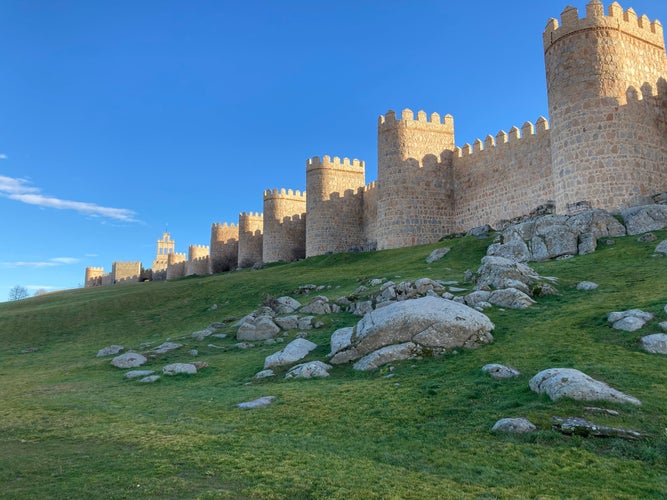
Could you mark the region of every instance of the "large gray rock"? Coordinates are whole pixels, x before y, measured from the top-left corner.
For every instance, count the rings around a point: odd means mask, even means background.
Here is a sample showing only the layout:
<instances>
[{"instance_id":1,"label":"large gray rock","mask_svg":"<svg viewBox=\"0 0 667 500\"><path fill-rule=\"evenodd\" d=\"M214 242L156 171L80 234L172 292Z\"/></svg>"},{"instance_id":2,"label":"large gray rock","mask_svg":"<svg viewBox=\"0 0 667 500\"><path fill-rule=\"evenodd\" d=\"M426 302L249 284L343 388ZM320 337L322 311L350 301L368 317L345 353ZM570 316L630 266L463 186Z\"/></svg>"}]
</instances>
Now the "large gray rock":
<instances>
[{"instance_id":1,"label":"large gray rock","mask_svg":"<svg viewBox=\"0 0 667 500\"><path fill-rule=\"evenodd\" d=\"M490 245L487 250L487 255L501 257L517 262L528 262L532 257L527 244L522 239L513 239L508 242L503 244L498 243Z\"/></svg>"},{"instance_id":2,"label":"large gray rock","mask_svg":"<svg viewBox=\"0 0 667 500\"><path fill-rule=\"evenodd\" d=\"M663 240L662 242L657 245L655 249L655 253L660 253L667 254L667 240Z\"/></svg>"},{"instance_id":3,"label":"large gray rock","mask_svg":"<svg viewBox=\"0 0 667 500\"><path fill-rule=\"evenodd\" d=\"M288 296L284 296L277 298L274 302L274 309L277 314L289 314L295 311L301 307L300 302L295 299Z\"/></svg>"},{"instance_id":4,"label":"large gray rock","mask_svg":"<svg viewBox=\"0 0 667 500\"><path fill-rule=\"evenodd\" d=\"M426 263L428 263L429 264L441 259L448 253L449 253L450 249L449 247L442 247L444 248L439 248L432 251L426 259Z\"/></svg>"},{"instance_id":5,"label":"large gray rock","mask_svg":"<svg viewBox=\"0 0 667 500\"><path fill-rule=\"evenodd\" d=\"M288 365L300 360L307 356L309 352L316 348L317 344L302 338L297 338L285 346L284 349L266 357L264 364L264 369Z\"/></svg>"},{"instance_id":6,"label":"large gray rock","mask_svg":"<svg viewBox=\"0 0 667 500\"><path fill-rule=\"evenodd\" d=\"M499 380L511 378L516 377L520 375L519 371L513 368L500 364L487 364L482 367L482 371L487 372L493 379Z\"/></svg>"},{"instance_id":7,"label":"large gray rock","mask_svg":"<svg viewBox=\"0 0 667 500\"><path fill-rule=\"evenodd\" d=\"M383 308L374 310L362 318L356 326L352 339L353 346L363 355L389 345L413 342L424 347L449 350L461 347L474 348L492 341L491 330L495 327L487 316L465 305L439 298L427 296L422 298L393 303Z\"/></svg>"},{"instance_id":8,"label":"large gray rock","mask_svg":"<svg viewBox=\"0 0 667 500\"><path fill-rule=\"evenodd\" d=\"M617 237L626 235L626 229L612 214L600 209L591 209L567 218L566 224L575 232L580 235L580 246L583 234L590 234L593 239L605 237Z\"/></svg>"},{"instance_id":9,"label":"large gray rock","mask_svg":"<svg viewBox=\"0 0 667 500\"><path fill-rule=\"evenodd\" d=\"M286 379L297 378L307 379L314 378L321 378L329 376L328 370L331 370L332 366L320 361L314 361L297 365L291 368L285 376Z\"/></svg>"},{"instance_id":10,"label":"large gray rock","mask_svg":"<svg viewBox=\"0 0 667 500\"><path fill-rule=\"evenodd\" d=\"M421 349L417 344L410 342L406 343L391 345L376 350L358 360L353 366L354 370L365 371L372 370L390 362L412 359L421 353Z\"/></svg>"},{"instance_id":11,"label":"large gray rock","mask_svg":"<svg viewBox=\"0 0 667 500\"><path fill-rule=\"evenodd\" d=\"M628 235L632 235L641 234L646 232L660 230L667 227L667 205L646 205L644 206L637 206L622 210L621 213Z\"/></svg>"},{"instance_id":12,"label":"large gray rock","mask_svg":"<svg viewBox=\"0 0 667 500\"><path fill-rule=\"evenodd\" d=\"M645 336L640 339L640 344L641 348L650 353L661 354L667 354L667 334L661 333L656 333Z\"/></svg>"},{"instance_id":13,"label":"large gray rock","mask_svg":"<svg viewBox=\"0 0 667 500\"><path fill-rule=\"evenodd\" d=\"M147 362L147 358L139 353L131 352L127 352L115 357L111 360L111 364L116 367L124 369L129 368L134 368L142 365Z\"/></svg>"},{"instance_id":14,"label":"large gray rock","mask_svg":"<svg viewBox=\"0 0 667 500\"><path fill-rule=\"evenodd\" d=\"M501 257L491 256L486 256L482 258L481 265L477 272L476 289L482 289L488 287L494 289L502 289L512 286L516 288L516 283L519 282L529 286L538 281L540 277L534 270L525 264Z\"/></svg>"},{"instance_id":15,"label":"large gray rock","mask_svg":"<svg viewBox=\"0 0 667 500\"><path fill-rule=\"evenodd\" d=\"M117 354L124 349L124 347L120 345L111 345L99 350L96 356L97 357L103 357Z\"/></svg>"},{"instance_id":16,"label":"large gray rock","mask_svg":"<svg viewBox=\"0 0 667 500\"><path fill-rule=\"evenodd\" d=\"M335 331L332 335L330 340L331 350L329 357L333 356L340 351L348 348L351 344L351 338L353 333L354 327L345 327Z\"/></svg>"},{"instance_id":17,"label":"large gray rock","mask_svg":"<svg viewBox=\"0 0 667 500\"><path fill-rule=\"evenodd\" d=\"M647 322L653 319L653 315L654 314L637 309L630 309L632 310L613 312L608 315L608 322L612 323L612 327L615 329L632 332L641 329L645 324Z\"/></svg>"},{"instance_id":18,"label":"large gray rock","mask_svg":"<svg viewBox=\"0 0 667 500\"><path fill-rule=\"evenodd\" d=\"M493 431L511 433L527 433L536 431L536 426L526 418L504 418L497 421L491 429Z\"/></svg>"},{"instance_id":19,"label":"large gray rock","mask_svg":"<svg viewBox=\"0 0 667 500\"><path fill-rule=\"evenodd\" d=\"M278 326L284 330L298 329L298 319L299 319L297 315L289 315L287 316L277 317L273 320Z\"/></svg>"},{"instance_id":20,"label":"large gray rock","mask_svg":"<svg viewBox=\"0 0 667 500\"><path fill-rule=\"evenodd\" d=\"M237 340L250 341L265 340L274 337L280 333L280 329L270 317L265 316L261 316L254 320L249 319L240 326L237 335Z\"/></svg>"},{"instance_id":21,"label":"large gray rock","mask_svg":"<svg viewBox=\"0 0 667 500\"><path fill-rule=\"evenodd\" d=\"M627 403L637 405L641 405L640 401L615 389L600 381L594 379L579 370L568 368L552 368L537 373L529 382L529 386L535 393L545 393L554 401L562 397L570 398L575 400L588 401L602 400L617 403Z\"/></svg>"},{"instance_id":22,"label":"large gray rock","mask_svg":"<svg viewBox=\"0 0 667 500\"><path fill-rule=\"evenodd\" d=\"M303 306L300 310L301 313L308 314L313 314L317 315L322 314L328 314L332 312L331 307L329 303L329 299L324 296L315 296L308 305Z\"/></svg>"},{"instance_id":23,"label":"large gray rock","mask_svg":"<svg viewBox=\"0 0 667 500\"><path fill-rule=\"evenodd\" d=\"M167 375L188 374L197 374L197 368L194 364L188 363L174 363L163 367L163 374Z\"/></svg>"},{"instance_id":24,"label":"large gray rock","mask_svg":"<svg viewBox=\"0 0 667 500\"><path fill-rule=\"evenodd\" d=\"M525 309L536 303L530 296L515 288L505 288L507 289L496 290L491 293L488 298L487 301L493 305L513 309Z\"/></svg>"}]
</instances>

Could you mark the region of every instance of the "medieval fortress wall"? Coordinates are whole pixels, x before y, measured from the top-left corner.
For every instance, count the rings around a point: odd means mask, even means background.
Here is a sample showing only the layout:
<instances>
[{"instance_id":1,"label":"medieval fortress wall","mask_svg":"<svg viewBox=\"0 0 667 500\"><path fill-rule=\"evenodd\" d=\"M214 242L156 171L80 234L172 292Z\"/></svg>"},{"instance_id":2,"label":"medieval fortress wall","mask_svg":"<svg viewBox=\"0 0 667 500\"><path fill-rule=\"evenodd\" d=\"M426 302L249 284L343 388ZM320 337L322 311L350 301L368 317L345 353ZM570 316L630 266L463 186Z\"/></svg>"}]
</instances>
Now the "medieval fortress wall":
<instances>
[{"instance_id":1,"label":"medieval fortress wall","mask_svg":"<svg viewBox=\"0 0 667 500\"><path fill-rule=\"evenodd\" d=\"M288 261L322 254L375 248L386 249L435 242L444 235L517 217L545 204L554 205L557 213L571 213L582 205L612 210L647 202L650 195L667 190L667 62L662 24L613 2L606 11L600 0L591 0L581 18L576 8L566 7L559 20L550 19L543 34L550 123L543 117L458 147L455 143L454 120L450 115L389 111L378 119L378 181L365 183L365 161L327 156L309 158L306 163L306 192L273 189L264 192L264 213L240 213L238 224L212 224L210 247L190 246L189 255L177 254L167 232L159 242L151 279L172 279L191 274L219 272L260 262ZM136 280L149 276L138 263L114 263L113 272L105 275L103 268L86 268L86 286Z\"/></svg>"}]
</instances>

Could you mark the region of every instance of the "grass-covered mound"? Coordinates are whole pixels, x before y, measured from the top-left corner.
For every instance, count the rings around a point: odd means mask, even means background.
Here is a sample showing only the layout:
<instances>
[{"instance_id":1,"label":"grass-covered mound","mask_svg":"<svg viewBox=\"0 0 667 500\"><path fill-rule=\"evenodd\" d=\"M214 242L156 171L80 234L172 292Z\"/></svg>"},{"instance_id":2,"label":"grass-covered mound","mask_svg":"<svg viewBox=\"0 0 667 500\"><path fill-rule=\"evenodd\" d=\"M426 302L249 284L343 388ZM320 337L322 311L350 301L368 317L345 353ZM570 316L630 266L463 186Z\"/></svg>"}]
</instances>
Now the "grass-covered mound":
<instances>
[{"instance_id":1,"label":"grass-covered mound","mask_svg":"<svg viewBox=\"0 0 667 500\"><path fill-rule=\"evenodd\" d=\"M345 366L334 367L330 378L298 381L281 378L254 381L266 357L285 344L236 349L231 326L228 339L193 340L189 334L214 322L238 319L271 298L292 293L300 284L332 285L323 293L333 298L349 293L372 278L461 280L465 269L476 269L489 241L466 238L433 245L381 252L323 256L265 269L163 282L75 290L0 305L0 498L146 498L454 498L458 497L663 498L667 495L667 357L641 352L636 343L641 336L659 331L658 322L667 320L667 259L650 257L656 243L640 243L628 236L587 256L533 265L542 276L558 276L560 295L541 299L526 311L486 309L495 326L494 343L477 350L394 364L392 378L386 368L363 374ZM585 414L583 403L567 400L552 401L529 390L527 381L539 371L550 367L573 367L643 401L641 407L600 404L621 411L619 416ZM95 358L98 349L116 343L135 350L143 343L159 344L168 339L186 344L180 349L154 358L141 368L158 369L170 362L192 360L186 352L195 348L210 366L193 376L164 377L151 385L129 380L105 358ZM605 425L635 429L648 436L638 441L569 437L551 430L552 417L577 415ZM606 321L608 311L638 308L654 313L656 319L634 334L612 330ZM349 313L320 316L325 326L308 334L320 346L305 359L325 359L332 331L359 320ZM488 432L500 417L528 417L541 430L523 437ZM486 363L504 363L522 370L519 378L497 382L479 369ZM244 412L235 405L265 395L278 396L273 406ZM453 249L443 260L427 265L423 259L436 247L448 245ZM577 281L592 280L601 286L592 292L576 291Z\"/></svg>"}]
</instances>

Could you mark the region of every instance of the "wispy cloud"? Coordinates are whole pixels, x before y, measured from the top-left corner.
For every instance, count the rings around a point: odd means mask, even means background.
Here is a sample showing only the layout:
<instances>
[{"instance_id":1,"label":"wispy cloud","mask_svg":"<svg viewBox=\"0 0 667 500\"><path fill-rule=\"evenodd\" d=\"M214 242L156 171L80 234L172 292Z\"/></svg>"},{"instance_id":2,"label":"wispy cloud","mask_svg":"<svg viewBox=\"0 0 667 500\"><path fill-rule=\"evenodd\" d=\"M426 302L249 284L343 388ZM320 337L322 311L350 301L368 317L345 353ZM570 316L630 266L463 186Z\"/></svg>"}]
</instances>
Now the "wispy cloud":
<instances>
[{"instance_id":1,"label":"wispy cloud","mask_svg":"<svg viewBox=\"0 0 667 500\"><path fill-rule=\"evenodd\" d=\"M0 160L7 159L8 159L8 156L5 154L0 154Z\"/></svg>"},{"instance_id":2,"label":"wispy cloud","mask_svg":"<svg viewBox=\"0 0 667 500\"><path fill-rule=\"evenodd\" d=\"M135 212L128 209L105 207L96 204L84 202L65 200L41 194L39 189L31 185L29 181L25 179L0 176L0 195L4 197L28 204L49 208L65 210L73 210L85 215L96 217L102 217L119 220L127 222L137 222Z\"/></svg>"},{"instance_id":3,"label":"wispy cloud","mask_svg":"<svg viewBox=\"0 0 667 500\"><path fill-rule=\"evenodd\" d=\"M57 258L52 258L45 261L24 261L6 262L2 263L4 267L13 268L37 268L54 267L62 265L79 263L79 259L70 257L55 257Z\"/></svg>"},{"instance_id":4,"label":"wispy cloud","mask_svg":"<svg viewBox=\"0 0 667 500\"><path fill-rule=\"evenodd\" d=\"M46 290L44 291L54 290L58 289L58 287L47 285L26 285L28 286L24 287L30 291Z\"/></svg>"}]
</instances>

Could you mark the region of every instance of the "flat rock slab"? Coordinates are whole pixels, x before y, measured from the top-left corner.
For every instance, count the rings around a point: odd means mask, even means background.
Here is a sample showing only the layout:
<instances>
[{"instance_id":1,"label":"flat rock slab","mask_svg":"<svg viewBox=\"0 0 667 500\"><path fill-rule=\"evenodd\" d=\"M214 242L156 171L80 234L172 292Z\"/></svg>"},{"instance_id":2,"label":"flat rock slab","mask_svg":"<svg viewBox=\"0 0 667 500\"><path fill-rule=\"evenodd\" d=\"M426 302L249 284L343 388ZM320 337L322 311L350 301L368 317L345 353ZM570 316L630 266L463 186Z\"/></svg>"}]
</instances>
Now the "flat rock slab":
<instances>
[{"instance_id":1,"label":"flat rock slab","mask_svg":"<svg viewBox=\"0 0 667 500\"><path fill-rule=\"evenodd\" d=\"M142 365L147 362L147 358L139 353L131 352L127 352L118 356L117 356L111 360L111 364L116 367L124 369L129 368L134 368Z\"/></svg>"},{"instance_id":2,"label":"flat rock slab","mask_svg":"<svg viewBox=\"0 0 667 500\"><path fill-rule=\"evenodd\" d=\"M659 243L655 249L655 253L658 253L667 254L667 240L665 240L660 243Z\"/></svg>"},{"instance_id":3,"label":"flat rock slab","mask_svg":"<svg viewBox=\"0 0 667 500\"><path fill-rule=\"evenodd\" d=\"M154 370L133 370L125 373L125 378L131 379L135 378L144 377L154 374Z\"/></svg>"},{"instance_id":4,"label":"flat rock slab","mask_svg":"<svg viewBox=\"0 0 667 500\"><path fill-rule=\"evenodd\" d=\"M385 364L392 362L410 359L414 358L421 353L421 349L415 344L410 341L405 343L392 345L381 348L370 353L360 359L353 365L353 369L360 371L367 371L375 369Z\"/></svg>"},{"instance_id":5,"label":"flat rock slab","mask_svg":"<svg viewBox=\"0 0 667 500\"><path fill-rule=\"evenodd\" d=\"M627 403L635 405L641 405L640 401L615 389L600 381L594 379L579 370L568 368L552 368L538 372L529 382L530 389L537 393L545 393L554 401L562 397L583 401L593 401L600 400L617 403Z\"/></svg>"},{"instance_id":6,"label":"flat rock slab","mask_svg":"<svg viewBox=\"0 0 667 500\"><path fill-rule=\"evenodd\" d=\"M96 356L97 357L103 357L117 354L124 349L124 347L120 345L111 345L99 350Z\"/></svg>"},{"instance_id":7,"label":"flat rock slab","mask_svg":"<svg viewBox=\"0 0 667 500\"><path fill-rule=\"evenodd\" d=\"M252 409L259 408L271 405L275 400L277 396L265 396L254 400L237 404L237 407L241 409Z\"/></svg>"},{"instance_id":8,"label":"flat rock slab","mask_svg":"<svg viewBox=\"0 0 667 500\"><path fill-rule=\"evenodd\" d=\"M643 436L637 431L612 427L602 426L578 417L569 417L565 418L553 417L554 423L552 427L562 433L570 435L577 435L587 437L614 437L635 440L639 439Z\"/></svg>"},{"instance_id":9,"label":"flat rock slab","mask_svg":"<svg viewBox=\"0 0 667 500\"><path fill-rule=\"evenodd\" d=\"M145 377L144 377L139 380L140 383L151 383L155 382L160 379L160 376L158 375L150 375Z\"/></svg>"},{"instance_id":10,"label":"flat rock slab","mask_svg":"<svg viewBox=\"0 0 667 500\"><path fill-rule=\"evenodd\" d=\"M660 333L656 333L645 336L640 339L640 344L641 348L650 353L667 355L667 334Z\"/></svg>"},{"instance_id":11,"label":"flat rock slab","mask_svg":"<svg viewBox=\"0 0 667 500\"><path fill-rule=\"evenodd\" d=\"M163 368L163 374L167 375L188 374L197 374L197 368L194 364L188 363L174 363L168 365Z\"/></svg>"},{"instance_id":12,"label":"flat rock slab","mask_svg":"<svg viewBox=\"0 0 667 500\"><path fill-rule=\"evenodd\" d=\"M162 344L153 349L153 352L157 354L163 354L168 352L179 348L182 347L182 344L170 342L166 342Z\"/></svg>"},{"instance_id":13,"label":"flat rock slab","mask_svg":"<svg viewBox=\"0 0 667 500\"><path fill-rule=\"evenodd\" d=\"M537 430L536 426L526 418L504 418L497 421L492 428L491 431L511 433L526 433L533 432Z\"/></svg>"}]
</instances>

